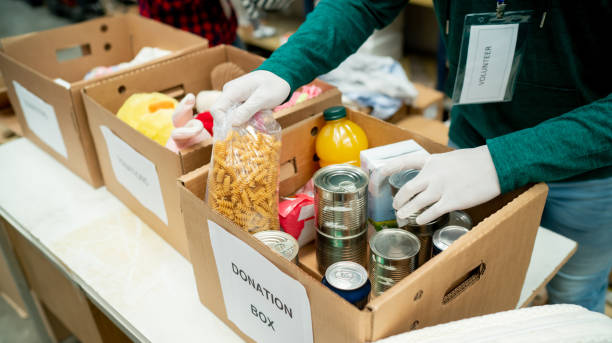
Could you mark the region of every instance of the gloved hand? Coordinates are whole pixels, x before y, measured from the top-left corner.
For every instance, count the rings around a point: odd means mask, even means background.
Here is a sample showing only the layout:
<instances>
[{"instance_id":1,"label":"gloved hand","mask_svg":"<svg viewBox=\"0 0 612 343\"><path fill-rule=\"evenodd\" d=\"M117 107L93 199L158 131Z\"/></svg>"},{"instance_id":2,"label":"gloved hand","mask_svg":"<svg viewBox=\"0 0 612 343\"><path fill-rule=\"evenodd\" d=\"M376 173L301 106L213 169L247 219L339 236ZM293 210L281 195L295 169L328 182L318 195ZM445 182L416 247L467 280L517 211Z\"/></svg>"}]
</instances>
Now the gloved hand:
<instances>
[{"instance_id":1,"label":"gloved hand","mask_svg":"<svg viewBox=\"0 0 612 343\"><path fill-rule=\"evenodd\" d=\"M225 84L222 94L212 107L211 112L216 123L220 123L227 119L231 121L231 125L235 126L240 125L248 121L252 115L261 110L267 109L271 109L280 104L287 98L290 92L290 86L285 80L274 74L268 71L262 70L257 70L240 77ZM234 106L238 106L231 115L231 118L227 118L228 113Z\"/></svg>"},{"instance_id":2,"label":"gloved hand","mask_svg":"<svg viewBox=\"0 0 612 343\"><path fill-rule=\"evenodd\" d=\"M501 193L497 174L488 147L484 145L476 148L468 149L462 149L440 154L424 155L410 155L398 159L379 169L373 173L370 182L378 182L398 171L409 169L420 169L419 174L400 189L393 200L393 206L397 211L398 218L407 218L412 214L430 205L433 205L416 218L417 223L421 225L432 221L444 214L456 210L469 208L490 200Z\"/></svg>"}]
</instances>

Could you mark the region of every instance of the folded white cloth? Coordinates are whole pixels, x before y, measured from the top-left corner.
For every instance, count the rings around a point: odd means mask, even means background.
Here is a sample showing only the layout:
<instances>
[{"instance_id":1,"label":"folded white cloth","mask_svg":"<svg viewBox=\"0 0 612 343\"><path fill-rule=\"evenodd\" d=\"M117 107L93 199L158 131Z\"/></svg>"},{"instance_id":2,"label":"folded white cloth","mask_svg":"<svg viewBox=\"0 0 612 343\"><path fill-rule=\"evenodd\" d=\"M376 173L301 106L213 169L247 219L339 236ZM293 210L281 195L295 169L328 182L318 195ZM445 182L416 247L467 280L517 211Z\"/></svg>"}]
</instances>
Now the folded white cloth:
<instances>
[{"instance_id":1,"label":"folded white cloth","mask_svg":"<svg viewBox=\"0 0 612 343\"><path fill-rule=\"evenodd\" d=\"M364 53L354 53L335 69L324 75L320 76L321 79L337 87L342 92L344 96L357 103L361 106L374 108L372 114L381 119L386 119L394 114L400 108L402 103L411 104L419 93L407 77L404 70L400 64L392 58L372 55Z\"/></svg>"},{"instance_id":2,"label":"folded white cloth","mask_svg":"<svg viewBox=\"0 0 612 343\"><path fill-rule=\"evenodd\" d=\"M91 70L84 76L84 80L88 80L93 78L102 76L110 74L117 71L125 69L145 63L171 54L171 51L154 47L142 47L138 53L132 60L128 62L124 62L117 65L109 66L101 66L95 67Z\"/></svg>"},{"instance_id":3,"label":"folded white cloth","mask_svg":"<svg viewBox=\"0 0 612 343\"><path fill-rule=\"evenodd\" d=\"M455 343L498 342L561 343L607 343L612 342L612 319L603 314L589 311L582 307L575 305L547 305L509 311L471 318L434 326L394 336L377 341L376 343L409 343L413 342L426 343L432 343L451 342Z\"/></svg>"}]
</instances>

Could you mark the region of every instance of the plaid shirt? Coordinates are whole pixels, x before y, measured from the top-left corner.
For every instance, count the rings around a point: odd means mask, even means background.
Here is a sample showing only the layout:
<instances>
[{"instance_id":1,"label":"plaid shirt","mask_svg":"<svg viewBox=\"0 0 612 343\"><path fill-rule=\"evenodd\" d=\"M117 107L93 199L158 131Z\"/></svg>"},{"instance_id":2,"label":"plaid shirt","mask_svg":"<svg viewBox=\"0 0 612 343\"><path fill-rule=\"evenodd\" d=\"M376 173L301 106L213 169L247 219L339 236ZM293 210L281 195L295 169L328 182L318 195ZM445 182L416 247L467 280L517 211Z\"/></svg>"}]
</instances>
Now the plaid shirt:
<instances>
[{"instance_id":1,"label":"plaid shirt","mask_svg":"<svg viewBox=\"0 0 612 343\"><path fill-rule=\"evenodd\" d=\"M210 46L222 44L231 44L236 40L237 19L235 13L232 8L230 19L225 15L220 0L139 0L139 11L142 16L154 19L192 33L202 36L208 40Z\"/></svg>"}]
</instances>

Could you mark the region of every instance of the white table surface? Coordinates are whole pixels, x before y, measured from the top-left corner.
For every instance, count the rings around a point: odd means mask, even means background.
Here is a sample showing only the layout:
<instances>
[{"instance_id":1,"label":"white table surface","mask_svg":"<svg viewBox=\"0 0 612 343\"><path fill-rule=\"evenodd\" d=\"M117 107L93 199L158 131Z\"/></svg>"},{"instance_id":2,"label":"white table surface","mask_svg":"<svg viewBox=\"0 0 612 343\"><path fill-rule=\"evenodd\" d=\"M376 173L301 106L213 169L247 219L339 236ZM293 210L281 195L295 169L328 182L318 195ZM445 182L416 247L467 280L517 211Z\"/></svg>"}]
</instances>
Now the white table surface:
<instances>
[{"instance_id":1,"label":"white table surface","mask_svg":"<svg viewBox=\"0 0 612 343\"><path fill-rule=\"evenodd\" d=\"M40 249L54 264L83 289L88 297L119 327L135 341L166 342L173 341L190 342L242 342L241 338L230 329L199 302L191 264L165 242L104 187L95 190L29 141L21 138L0 146L0 215ZM574 242L545 229L540 229L518 307L522 306L542 284L547 281L575 247Z\"/></svg>"}]
</instances>

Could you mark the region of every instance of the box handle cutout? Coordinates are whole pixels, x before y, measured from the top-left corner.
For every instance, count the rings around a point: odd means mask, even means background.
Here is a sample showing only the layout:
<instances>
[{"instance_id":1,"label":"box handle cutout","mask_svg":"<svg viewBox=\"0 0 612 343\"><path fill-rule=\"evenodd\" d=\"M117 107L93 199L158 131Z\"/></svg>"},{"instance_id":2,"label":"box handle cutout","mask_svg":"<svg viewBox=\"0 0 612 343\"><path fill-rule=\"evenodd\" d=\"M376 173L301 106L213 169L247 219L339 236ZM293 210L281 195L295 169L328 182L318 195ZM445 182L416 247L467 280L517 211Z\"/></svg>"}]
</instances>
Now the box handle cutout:
<instances>
[{"instance_id":1,"label":"box handle cutout","mask_svg":"<svg viewBox=\"0 0 612 343\"><path fill-rule=\"evenodd\" d=\"M482 261L480 264L465 274L460 278L453 283L446 292L442 300L442 304L446 304L456 298L467 289L471 286L475 284L481 278L484 273L486 269L486 264Z\"/></svg>"},{"instance_id":2,"label":"box handle cutout","mask_svg":"<svg viewBox=\"0 0 612 343\"><path fill-rule=\"evenodd\" d=\"M80 58L86 56L91 55L91 49L90 44L81 44L83 45L78 45L60 49L56 50L56 57L59 62L64 62Z\"/></svg>"},{"instance_id":3,"label":"box handle cutout","mask_svg":"<svg viewBox=\"0 0 612 343\"><path fill-rule=\"evenodd\" d=\"M178 98L182 98L186 93L183 84L179 84L181 85L174 86L163 90L160 90L159 92L169 96L176 99L181 100Z\"/></svg>"},{"instance_id":4,"label":"box handle cutout","mask_svg":"<svg viewBox=\"0 0 612 343\"><path fill-rule=\"evenodd\" d=\"M294 158L282 164L281 163L279 179L281 182L290 178L297 174L297 170L296 159L294 156Z\"/></svg>"}]
</instances>

